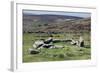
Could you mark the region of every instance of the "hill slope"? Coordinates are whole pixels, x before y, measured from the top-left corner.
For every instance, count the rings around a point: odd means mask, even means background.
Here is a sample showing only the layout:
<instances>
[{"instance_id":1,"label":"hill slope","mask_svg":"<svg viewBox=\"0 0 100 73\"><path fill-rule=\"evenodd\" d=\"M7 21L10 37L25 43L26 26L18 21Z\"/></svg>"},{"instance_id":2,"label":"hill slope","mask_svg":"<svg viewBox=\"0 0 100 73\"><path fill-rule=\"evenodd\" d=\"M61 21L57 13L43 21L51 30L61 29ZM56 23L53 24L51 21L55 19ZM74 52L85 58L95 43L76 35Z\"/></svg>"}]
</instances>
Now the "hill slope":
<instances>
[{"instance_id":1,"label":"hill slope","mask_svg":"<svg viewBox=\"0 0 100 73\"><path fill-rule=\"evenodd\" d=\"M26 32L69 32L84 31L88 31L92 30L90 29L91 23L91 19L89 18L84 18L72 16L68 16L58 15L23 15L23 31Z\"/></svg>"}]
</instances>

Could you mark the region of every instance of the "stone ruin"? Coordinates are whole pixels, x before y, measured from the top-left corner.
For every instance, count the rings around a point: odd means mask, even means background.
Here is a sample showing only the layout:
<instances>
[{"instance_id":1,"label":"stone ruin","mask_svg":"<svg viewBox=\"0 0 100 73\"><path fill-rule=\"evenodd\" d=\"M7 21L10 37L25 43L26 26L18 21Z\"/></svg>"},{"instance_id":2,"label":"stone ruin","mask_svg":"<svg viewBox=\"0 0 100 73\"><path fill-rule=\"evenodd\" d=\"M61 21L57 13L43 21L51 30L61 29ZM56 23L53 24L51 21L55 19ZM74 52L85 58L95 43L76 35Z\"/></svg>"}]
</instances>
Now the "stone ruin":
<instances>
[{"instance_id":1,"label":"stone ruin","mask_svg":"<svg viewBox=\"0 0 100 73\"><path fill-rule=\"evenodd\" d=\"M56 45L53 44L53 42L62 42L62 40L58 40L60 39L56 40L51 37L47 38L49 39L43 40L38 40L34 42L33 47L34 48L29 48L29 53L32 54L37 54L41 52L39 51L43 48L53 49L57 48L55 49L60 48L64 48L64 46ZM69 43L70 41L71 45L76 45L80 47L84 47L84 40L81 35L79 38L79 40L77 40L77 41L73 39L69 40L68 41ZM67 40L65 38L65 41L67 41Z\"/></svg>"},{"instance_id":2,"label":"stone ruin","mask_svg":"<svg viewBox=\"0 0 100 73\"><path fill-rule=\"evenodd\" d=\"M84 47L84 40L82 36L81 37L80 35L79 40L75 41L77 40L72 39L71 43L72 45L76 45L80 47Z\"/></svg>"}]
</instances>

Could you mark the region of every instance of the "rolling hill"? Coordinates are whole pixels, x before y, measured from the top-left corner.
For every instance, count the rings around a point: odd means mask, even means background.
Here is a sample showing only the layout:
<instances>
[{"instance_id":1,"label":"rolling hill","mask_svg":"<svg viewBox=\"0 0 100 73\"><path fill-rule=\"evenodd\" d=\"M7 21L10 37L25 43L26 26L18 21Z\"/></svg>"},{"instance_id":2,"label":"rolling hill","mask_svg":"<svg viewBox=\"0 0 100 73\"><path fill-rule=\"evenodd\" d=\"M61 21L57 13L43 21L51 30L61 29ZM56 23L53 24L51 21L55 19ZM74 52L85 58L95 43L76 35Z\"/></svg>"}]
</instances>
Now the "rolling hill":
<instances>
[{"instance_id":1,"label":"rolling hill","mask_svg":"<svg viewBox=\"0 0 100 73\"><path fill-rule=\"evenodd\" d=\"M69 16L57 15L49 15L45 14L47 15L23 15L23 32L40 32L44 33L51 32L55 33L60 32L78 32L81 31L79 32L84 31L90 31L91 30L90 25L91 27L91 18L85 18L73 16Z\"/></svg>"}]
</instances>

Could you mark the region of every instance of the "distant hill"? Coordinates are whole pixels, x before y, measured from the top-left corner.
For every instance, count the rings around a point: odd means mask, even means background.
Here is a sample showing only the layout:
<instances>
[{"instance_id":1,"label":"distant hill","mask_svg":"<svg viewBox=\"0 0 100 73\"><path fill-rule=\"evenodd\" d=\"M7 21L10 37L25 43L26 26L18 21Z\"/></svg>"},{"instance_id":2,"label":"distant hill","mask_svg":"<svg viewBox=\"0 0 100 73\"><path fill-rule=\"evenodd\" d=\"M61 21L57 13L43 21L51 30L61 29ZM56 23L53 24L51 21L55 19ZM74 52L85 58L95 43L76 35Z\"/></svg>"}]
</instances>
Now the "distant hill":
<instances>
[{"instance_id":1,"label":"distant hill","mask_svg":"<svg viewBox=\"0 0 100 73\"><path fill-rule=\"evenodd\" d=\"M26 32L55 32L53 33L60 32L72 32L76 31L74 32L79 31L90 31L91 30L90 25L91 27L91 19L89 18L83 18L74 16L70 16L56 15L23 15L23 31Z\"/></svg>"}]
</instances>

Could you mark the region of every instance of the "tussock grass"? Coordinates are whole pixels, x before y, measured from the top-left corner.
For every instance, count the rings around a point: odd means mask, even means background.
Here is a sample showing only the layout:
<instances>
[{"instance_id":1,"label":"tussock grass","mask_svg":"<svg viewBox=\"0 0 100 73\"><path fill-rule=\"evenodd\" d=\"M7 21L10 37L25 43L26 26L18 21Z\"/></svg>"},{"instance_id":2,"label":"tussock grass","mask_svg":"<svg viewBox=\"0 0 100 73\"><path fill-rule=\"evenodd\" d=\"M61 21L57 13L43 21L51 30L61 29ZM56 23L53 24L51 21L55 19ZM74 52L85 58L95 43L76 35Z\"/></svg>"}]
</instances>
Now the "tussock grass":
<instances>
[{"instance_id":1,"label":"tussock grass","mask_svg":"<svg viewBox=\"0 0 100 73\"><path fill-rule=\"evenodd\" d=\"M80 47L73 45L72 45L69 43L64 42L54 43L56 45L63 45L64 47L65 48L54 49L50 49L44 48L39 51L42 51L38 54L34 54L36 55L29 54L28 50L30 47L31 49L33 44L36 40L40 39L44 39L48 38L46 34L46 37L42 37L42 34L38 34L32 33L33 34L25 33L23 35L23 62L37 62L52 61L57 61L72 60L84 60L91 59L91 54L90 35L89 33L85 33L84 32L83 37L85 41L85 47ZM69 39L73 37L74 38L77 40L79 36L76 35L72 33L73 34L68 35L70 34L53 34L53 38L57 38L62 39L66 38ZM43 36L45 36L44 33Z\"/></svg>"}]
</instances>

